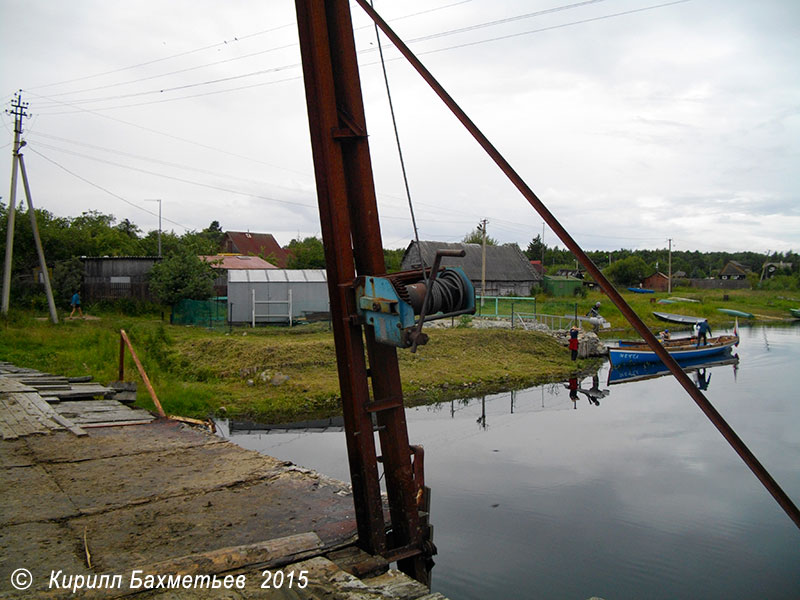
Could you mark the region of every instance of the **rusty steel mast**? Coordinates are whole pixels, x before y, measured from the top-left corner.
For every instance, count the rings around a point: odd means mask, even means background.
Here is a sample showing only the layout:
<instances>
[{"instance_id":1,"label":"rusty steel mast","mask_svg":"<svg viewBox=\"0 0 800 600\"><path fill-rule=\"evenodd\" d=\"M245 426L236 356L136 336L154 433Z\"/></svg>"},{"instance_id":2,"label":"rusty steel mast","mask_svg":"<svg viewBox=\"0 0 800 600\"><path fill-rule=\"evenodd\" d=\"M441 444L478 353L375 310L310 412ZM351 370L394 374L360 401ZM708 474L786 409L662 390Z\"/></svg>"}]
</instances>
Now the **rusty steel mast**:
<instances>
[{"instance_id":1,"label":"rusty steel mast","mask_svg":"<svg viewBox=\"0 0 800 600\"><path fill-rule=\"evenodd\" d=\"M386 274L350 10L348 0L296 0L296 9L326 266L346 438L360 546L368 552L382 555L417 580L428 582L427 559L418 504L422 476L415 477L407 429L396 348L376 342L373 329L365 326L357 311L355 283L358 276ZM392 529L387 534L377 463L383 463ZM376 454L373 415L379 433L381 457Z\"/></svg>"}]
</instances>

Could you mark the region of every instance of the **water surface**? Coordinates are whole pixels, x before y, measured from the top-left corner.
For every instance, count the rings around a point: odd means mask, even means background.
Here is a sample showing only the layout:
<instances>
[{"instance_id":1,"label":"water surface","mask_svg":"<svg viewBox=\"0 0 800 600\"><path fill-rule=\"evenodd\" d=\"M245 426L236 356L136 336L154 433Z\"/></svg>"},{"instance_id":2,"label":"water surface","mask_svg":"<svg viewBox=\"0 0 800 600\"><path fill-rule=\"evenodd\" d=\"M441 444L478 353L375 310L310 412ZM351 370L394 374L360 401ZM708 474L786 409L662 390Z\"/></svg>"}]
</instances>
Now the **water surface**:
<instances>
[{"instance_id":1,"label":"water surface","mask_svg":"<svg viewBox=\"0 0 800 600\"><path fill-rule=\"evenodd\" d=\"M425 447L426 483L433 489L432 514L438 555L433 575L433 589L451 598L587 598L595 596L611 599L737 598L800 599L800 532L675 380L670 377L607 386L608 366L598 372L599 406L581 392L573 402L567 383L407 410L410 440ZM771 328L742 328L738 365L713 366L704 372L707 396L793 500L800 504L800 326ZM222 430L239 444L349 481L343 432L335 424L324 432L246 432ZM591 376L578 382L583 392L593 387Z\"/></svg>"}]
</instances>

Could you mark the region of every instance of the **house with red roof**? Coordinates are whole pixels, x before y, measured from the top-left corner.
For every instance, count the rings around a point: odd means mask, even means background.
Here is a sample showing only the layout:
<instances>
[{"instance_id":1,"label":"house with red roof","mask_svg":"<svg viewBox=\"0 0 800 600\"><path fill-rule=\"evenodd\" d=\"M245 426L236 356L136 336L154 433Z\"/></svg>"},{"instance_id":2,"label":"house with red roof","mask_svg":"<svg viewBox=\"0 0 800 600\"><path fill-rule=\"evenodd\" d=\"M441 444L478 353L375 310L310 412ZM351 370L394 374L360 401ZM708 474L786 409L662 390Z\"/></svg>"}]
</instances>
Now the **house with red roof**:
<instances>
[{"instance_id":1,"label":"house with red roof","mask_svg":"<svg viewBox=\"0 0 800 600\"><path fill-rule=\"evenodd\" d=\"M286 268L289 256L288 252L281 247L275 239L272 234L228 231L225 235L222 242L222 252L224 253L258 256L269 262L278 268Z\"/></svg>"}]
</instances>

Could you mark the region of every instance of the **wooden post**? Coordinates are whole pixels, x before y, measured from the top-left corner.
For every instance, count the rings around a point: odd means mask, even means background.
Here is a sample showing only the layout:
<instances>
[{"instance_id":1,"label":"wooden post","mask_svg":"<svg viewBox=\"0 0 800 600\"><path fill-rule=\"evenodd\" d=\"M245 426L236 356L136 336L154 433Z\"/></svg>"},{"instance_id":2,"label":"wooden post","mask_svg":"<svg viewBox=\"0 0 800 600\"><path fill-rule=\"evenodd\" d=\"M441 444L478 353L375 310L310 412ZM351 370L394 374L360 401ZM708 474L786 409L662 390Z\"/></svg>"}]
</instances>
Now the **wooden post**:
<instances>
[{"instance_id":1,"label":"wooden post","mask_svg":"<svg viewBox=\"0 0 800 600\"><path fill-rule=\"evenodd\" d=\"M125 343L123 338L121 334L120 341L119 358L118 381L124 381L124 371Z\"/></svg>"},{"instance_id":2,"label":"wooden post","mask_svg":"<svg viewBox=\"0 0 800 600\"><path fill-rule=\"evenodd\" d=\"M159 401L151 383L142 365L137 356L125 331L121 329L120 332L121 336L128 348L140 374L147 389L157 409L160 417L167 417Z\"/></svg>"}]
</instances>

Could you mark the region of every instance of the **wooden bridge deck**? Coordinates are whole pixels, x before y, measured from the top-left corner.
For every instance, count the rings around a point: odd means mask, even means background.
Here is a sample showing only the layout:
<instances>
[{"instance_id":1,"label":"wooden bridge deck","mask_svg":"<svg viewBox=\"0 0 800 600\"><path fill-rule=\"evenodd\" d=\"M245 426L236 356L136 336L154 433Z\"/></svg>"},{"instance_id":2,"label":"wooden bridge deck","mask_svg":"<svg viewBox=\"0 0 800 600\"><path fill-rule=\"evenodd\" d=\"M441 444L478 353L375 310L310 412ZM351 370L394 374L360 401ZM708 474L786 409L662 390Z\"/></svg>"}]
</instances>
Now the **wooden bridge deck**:
<instances>
[{"instance_id":1,"label":"wooden bridge deck","mask_svg":"<svg viewBox=\"0 0 800 600\"><path fill-rule=\"evenodd\" d=\"M0 555L0 597L73 597L72 590L52 589L50 575L61 571L61 576L122 575L123 588L78 591L81 596L103 598L125 597L132 594L147 598L265 598L435 600L443 597L389 567L382 559L365 555L354 548L356 530L350 486L295 465L240 448L225 440L177 422L158 419L144 426L79 428L84 435L77 435L47 412L52 423L39 433L13 436L0 442ZM216 590L156 589L144 592L128 586L134 568L151 574L245 575L245 589ZM10 575L19 568L28 568L34 580L30 589L21 592L11 587ZM283 587L262 589L264 569L285 573ZM0 422L12 422L9 395L34 393L7 390L0 405ZM286 586L290 572L297 576L304 570L309 584L304 588Z\"/></svg>"}]
</instances>

